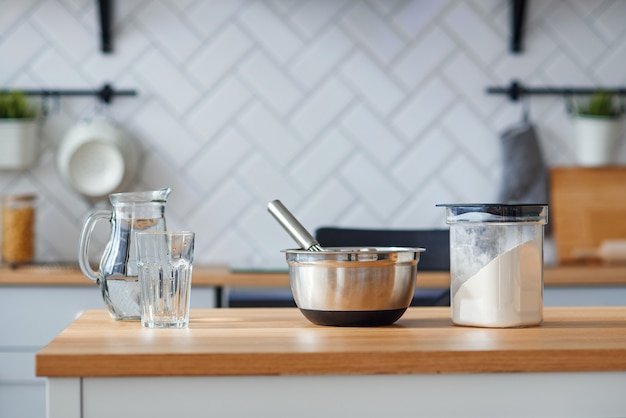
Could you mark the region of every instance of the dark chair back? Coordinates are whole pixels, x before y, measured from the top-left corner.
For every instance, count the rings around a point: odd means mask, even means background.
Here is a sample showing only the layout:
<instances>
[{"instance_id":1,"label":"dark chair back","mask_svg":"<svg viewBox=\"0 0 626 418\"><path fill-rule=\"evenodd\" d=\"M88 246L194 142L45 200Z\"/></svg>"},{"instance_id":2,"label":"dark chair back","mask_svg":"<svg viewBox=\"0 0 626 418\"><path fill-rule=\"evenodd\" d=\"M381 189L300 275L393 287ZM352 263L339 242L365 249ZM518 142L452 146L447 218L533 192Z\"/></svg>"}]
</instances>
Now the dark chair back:
<instances>
[{"instance_id":1,"label":"dark chair back","mask_svg":"<svg viewBox=\"0 0 626 418\"><path fill-rule=\"evenodd\" d=\"M419 270L426 271L449 271L450 263L449 229L415 230L371 229L362 229L331 227L322 227L316 230L316 238L322 247L375 246L421 247L427 250L420 255Z\"/></svg>"}]
</instances>

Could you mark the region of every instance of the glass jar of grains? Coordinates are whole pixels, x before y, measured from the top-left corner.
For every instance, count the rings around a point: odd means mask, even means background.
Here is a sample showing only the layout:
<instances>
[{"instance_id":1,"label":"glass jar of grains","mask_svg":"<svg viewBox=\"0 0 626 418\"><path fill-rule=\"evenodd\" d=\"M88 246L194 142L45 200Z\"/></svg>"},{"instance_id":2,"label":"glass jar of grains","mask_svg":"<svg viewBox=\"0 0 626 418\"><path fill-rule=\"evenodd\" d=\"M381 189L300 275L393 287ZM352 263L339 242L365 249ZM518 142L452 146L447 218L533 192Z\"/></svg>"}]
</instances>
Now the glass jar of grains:
<instances>
[{"instance_id":1,"label":"glass jar of grains","mask_svg":"<svg viewBox=\"0 0 626 418\"><path fill-rule=\"evenodd\" d=\"M35 247L35 235L34 231L35 217L35 207L36 195L25 195L7 195L2 197L2 261L12 265L28 263L32 261L34 257Z\"/></svg>"}]
</instances>

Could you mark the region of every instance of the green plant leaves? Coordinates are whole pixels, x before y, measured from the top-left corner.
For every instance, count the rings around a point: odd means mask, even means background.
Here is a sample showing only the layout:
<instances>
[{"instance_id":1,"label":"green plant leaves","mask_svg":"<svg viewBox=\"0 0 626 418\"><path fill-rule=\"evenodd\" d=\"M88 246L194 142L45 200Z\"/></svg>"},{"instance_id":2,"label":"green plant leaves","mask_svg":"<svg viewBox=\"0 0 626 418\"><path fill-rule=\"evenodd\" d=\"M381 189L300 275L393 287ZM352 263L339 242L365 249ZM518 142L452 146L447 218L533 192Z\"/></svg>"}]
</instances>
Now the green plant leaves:
<instances>
[{"instance_id":1,"label":"green plant leaves","mask_svg":"<svg viewBox=\"0 0 626 418\"><path fill-rule=\"evenodd\" d=\"M604 91L596 91L589 99L586 103L576 106L575 110L580 115L603 117L608 117L612 118L620 116L623 112L623 107L619 104L615 95Z\"/></svg>"},{"instance_id":2,"label":"green plant leaves","mask_svg":"<svg viewBox=\"0 0 626 418\"><path fill-rule=\"evenodd\" d=\"M0 93L0 119L31 119L35 118L37 113L35 108L30 104L25 94L19 91L15 91L7 93Z\"/></svg>"}]
</instances>

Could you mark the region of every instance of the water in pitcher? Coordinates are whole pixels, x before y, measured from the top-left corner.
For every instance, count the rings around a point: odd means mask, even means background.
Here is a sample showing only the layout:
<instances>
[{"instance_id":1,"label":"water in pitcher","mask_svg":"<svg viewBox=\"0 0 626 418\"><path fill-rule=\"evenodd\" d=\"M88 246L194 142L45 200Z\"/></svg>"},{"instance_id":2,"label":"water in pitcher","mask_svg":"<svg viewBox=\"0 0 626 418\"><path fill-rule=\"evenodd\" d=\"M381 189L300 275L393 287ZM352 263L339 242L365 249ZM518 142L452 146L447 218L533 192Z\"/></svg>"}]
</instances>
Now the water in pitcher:
<instances>
[{"instance_id":1,"label":"water in pitcher","mask_svg":"<svg viewBox=\"0 0 626 418\"><path fill-rule=\"evenodd\" d=\"M114 317L121 319L138 319L140 316L140 288L137 276L119 277L110 277L106 280L102 281L100 286L103 298L107 307Z\"/></svg>"},{"instance_id":2,"label":"water in pitcher","mask_svg":"<svg viewBox=\"0 0 626 418\"><path fill-rule=\"evenodd\" d=\"M122 219L116 219L121 233L115 234L115 229L113 233L119 238L111 242L117 251L108 252L108 257L102 259L98 279L103 298L112 316L117 319L132 320L137 320L141 318L140 297L140 289L138 279L136 250L133 237L136 232L165 230L165 218L147 219Z\"/></svg>"}]
</instances>

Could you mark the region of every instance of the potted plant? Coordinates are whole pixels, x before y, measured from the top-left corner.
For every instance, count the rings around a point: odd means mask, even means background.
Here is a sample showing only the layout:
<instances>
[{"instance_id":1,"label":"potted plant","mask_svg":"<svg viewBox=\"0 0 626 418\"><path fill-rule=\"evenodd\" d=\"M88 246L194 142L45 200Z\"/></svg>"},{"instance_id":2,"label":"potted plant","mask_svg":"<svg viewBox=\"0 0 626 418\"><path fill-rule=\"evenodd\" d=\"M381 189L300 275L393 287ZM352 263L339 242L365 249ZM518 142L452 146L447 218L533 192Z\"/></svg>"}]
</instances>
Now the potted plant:
<instances>
[{"instance_id":1,"label":"potted plant","mask_svg":"<svg viewBox=\"0 0 626 418\"><path fill-rule=\"evenodd\" d=\"M580 103L575 102L573 107L576 138L576 152L579 164L586 166L602 166L612 164L622 137L622 117L624 110L614 94L599 90L592 94L587 101Z\"/></svg>"},{"instance_id":2,"label":"potted plant","mask_svg":"<svg viewBox=\"0 0 626 418\"><path fill-rule=\"evenodd\" d=\"M29 102L26 96L22 92L16 91L14 92L0 93L0 169L14 170L28 168L34 164L38 155L38 130L37 111Z\"/></svg>"}]
</instances>

